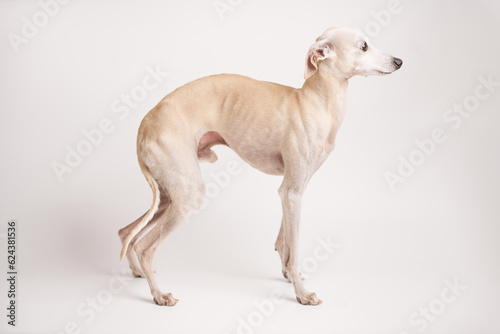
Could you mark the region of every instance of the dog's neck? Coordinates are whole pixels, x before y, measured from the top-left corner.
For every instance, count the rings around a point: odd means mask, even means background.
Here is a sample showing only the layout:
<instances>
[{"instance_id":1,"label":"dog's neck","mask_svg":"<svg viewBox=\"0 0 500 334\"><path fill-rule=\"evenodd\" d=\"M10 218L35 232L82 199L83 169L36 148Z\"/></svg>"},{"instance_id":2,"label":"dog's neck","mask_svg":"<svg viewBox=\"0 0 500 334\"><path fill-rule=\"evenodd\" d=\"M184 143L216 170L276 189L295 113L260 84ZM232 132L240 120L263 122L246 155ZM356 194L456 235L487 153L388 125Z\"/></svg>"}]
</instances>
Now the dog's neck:
<instances>
[{"instance_id":1,"label":"dog's neck","mask_svg":"<svg viewBox=\"0 0 500 334\"><path fill-rule=\"evenodd\" d=\"M341 122L345 113L347 88L348 86L348 79L326 66L322 66L320 63L320 67L316 72L305 81L302 90L306 96L319 100L324 110L334 117L337 120Z\"/></svg>"},{"instance_id":2,"label":"dog's neck","mask_svg":"<svg viewBox=\"0 0 500 334\"><path fill-rule=\"evenodd\" d=\"M328 114L331 120L327 130L324 145L325 152L330 152L334 149L336 135L345 115L346 103L346 98L348 83L348 79L326 66L321 66L316 72L306 80L301 90L304 95L313 102L313 105L317 105L319 110L315 112L324 112Z\"/></svg>"}]
</instances>

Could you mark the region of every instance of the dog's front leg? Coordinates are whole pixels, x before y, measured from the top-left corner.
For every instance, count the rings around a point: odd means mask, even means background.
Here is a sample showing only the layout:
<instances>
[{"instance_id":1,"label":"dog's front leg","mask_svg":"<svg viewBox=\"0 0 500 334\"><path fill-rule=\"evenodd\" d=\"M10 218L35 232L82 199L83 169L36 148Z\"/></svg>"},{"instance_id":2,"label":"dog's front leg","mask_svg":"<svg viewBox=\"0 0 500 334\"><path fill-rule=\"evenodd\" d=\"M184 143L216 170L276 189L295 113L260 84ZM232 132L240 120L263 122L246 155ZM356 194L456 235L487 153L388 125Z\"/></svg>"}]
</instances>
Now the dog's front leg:
<instances>
[{"instance_id":1,"label":"dog's front leg","mask_svg":"<svg viewBox=\"0 0 500 334\"><path fill-rule=\"evenodd\" d=\"M284 242L284 235L283 237L284 231L283 233L284 227L283 228L284 222L284 220L282 219L278 236L277 237L275 244L275 249L279 254L281 260L282 266L282 274L284 278L291 282L290 278L288 276L286 269L286 264L288 261L289 256L288 249L285 247ZM299 276L300 274L302 280L304 280L304 278L300 272L299 271Z\"/></svg>"},{"instance_id":2,"label":"dog's front leg","mask_svg":"<svg viewBox=\"0 0 500 334\"><path fill-rule=\"evenodd\" d=\"M303 175L296 170L285 174L283 182L279 189L279 193L282 201L283 211L283 222L282 226L283 240L283 246L282 253L288 255L283 259L283 273L293 284L297 299L301 304L308 305L316 305L321 303L321 300L317 298L315 293L309 292L304 288L298 266L298 238L302 197L310 177L309 175Z\"/></svg>"}]
</instances>

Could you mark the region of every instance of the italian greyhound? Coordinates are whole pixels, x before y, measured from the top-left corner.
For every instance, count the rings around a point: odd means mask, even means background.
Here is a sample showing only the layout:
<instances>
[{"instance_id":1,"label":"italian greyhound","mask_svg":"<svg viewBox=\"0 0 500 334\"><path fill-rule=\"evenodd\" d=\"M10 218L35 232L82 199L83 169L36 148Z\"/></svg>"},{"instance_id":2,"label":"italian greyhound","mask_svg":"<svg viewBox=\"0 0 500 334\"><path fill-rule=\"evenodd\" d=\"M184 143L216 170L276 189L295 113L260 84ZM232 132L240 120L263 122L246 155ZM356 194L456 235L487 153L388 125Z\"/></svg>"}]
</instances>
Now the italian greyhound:
<instances>
[{"instance_id":1,"label":"italian greyhound","mask_svg":"<svg viewBox=\"0 0 500 334\"><path fill-rule=\"evenodd\" d=\"M201 207L206 189L199 165L200 161L216 162L217 156L210 148L215 145L225 145L231 148L245 161L258 170L271 175L284 175L278 191L282 202L283 216L275 247L281 258L283 274L293 285L298 302L305 305L316 305L322 302L315 293L305 290L298 268L298 235L302 197L310 179L334 148L336 135L345 114L348 79L356 75L387 75L402 67L402 60L383 53L372 46L366 36L355 29L336 27L325 31L310 48L306 56L304 82L302 88L294 88L274 83L259 81L239 75L223 74L201 78L176 89L164 98L144 117L139 128L137 142L137 154L140 167L153 192L153 201L149 210L134 222L118 231L122 242L121 261L126 255L133 275L147 278L155 304L173 306L179 301L169 293L163 293L159 288L152 269L152 259L161 242L194 211ZM137 240L150 226L154 226L141 240Z\"/></svg>"}]
</instances>

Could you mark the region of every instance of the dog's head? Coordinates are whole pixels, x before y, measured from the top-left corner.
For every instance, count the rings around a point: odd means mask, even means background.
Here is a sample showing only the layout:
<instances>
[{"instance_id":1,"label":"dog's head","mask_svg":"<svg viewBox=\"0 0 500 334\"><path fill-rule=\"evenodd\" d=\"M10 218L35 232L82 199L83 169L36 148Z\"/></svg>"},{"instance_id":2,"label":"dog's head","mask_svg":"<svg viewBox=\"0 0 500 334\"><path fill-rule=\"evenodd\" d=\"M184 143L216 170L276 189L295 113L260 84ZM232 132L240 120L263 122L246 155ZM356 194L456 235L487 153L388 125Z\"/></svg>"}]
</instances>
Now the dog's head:
<instances>
[{"instance_id":1,"label":"dog's head","mask_svg":"<svg viewBox=\"0 0 500 334\"><path fill-rule=\"evenodd\" d=\"M389 74L399 69L402 65L402 60L384 53L373 47L366 36L356 29L337 27L326 30L316 41L311 47L306 58L306 65L304 77L307 79L319 70L321 66L325 66L332 71L333 75L342 77L349 78L355 75L382 75Z\"/></svg>"}]
</instances>

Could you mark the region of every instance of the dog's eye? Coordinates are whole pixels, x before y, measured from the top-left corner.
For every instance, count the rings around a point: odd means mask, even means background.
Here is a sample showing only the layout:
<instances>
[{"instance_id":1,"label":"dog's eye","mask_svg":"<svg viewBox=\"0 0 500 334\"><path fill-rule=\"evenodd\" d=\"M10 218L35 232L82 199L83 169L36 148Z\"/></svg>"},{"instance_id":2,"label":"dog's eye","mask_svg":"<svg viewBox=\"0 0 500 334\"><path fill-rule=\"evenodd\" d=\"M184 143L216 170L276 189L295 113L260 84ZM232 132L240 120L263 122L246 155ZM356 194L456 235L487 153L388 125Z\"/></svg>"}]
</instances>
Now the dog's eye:
<instances>
[{"instance_id":1,"label":"dog's eye","mask_svg":"<svg viewBox=\"0 0 500 334\"><path fill-rule=\"evenodd\" d=\"M361 47L361 49L364 53L365 52L368 50L368 46L366 42L364 42Z\"/></svg>"}]
</instances>

